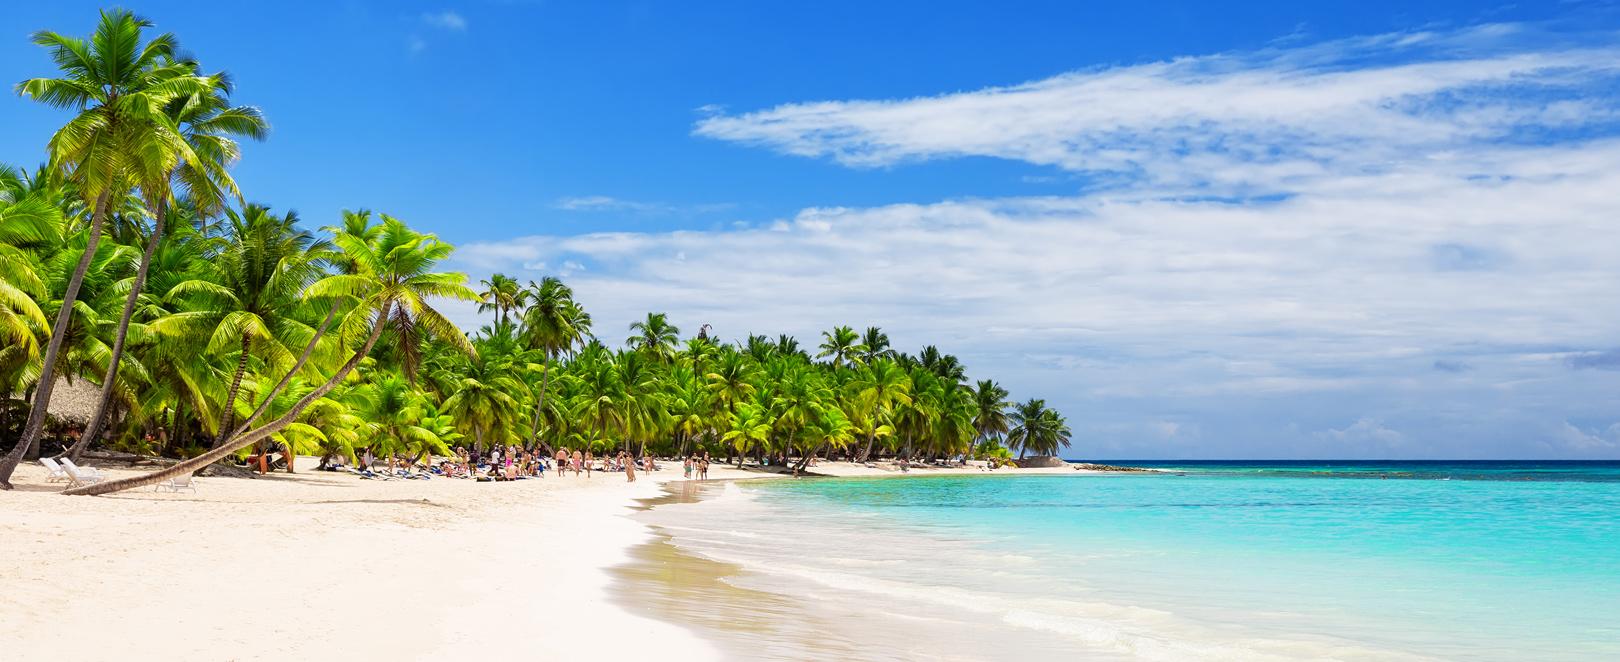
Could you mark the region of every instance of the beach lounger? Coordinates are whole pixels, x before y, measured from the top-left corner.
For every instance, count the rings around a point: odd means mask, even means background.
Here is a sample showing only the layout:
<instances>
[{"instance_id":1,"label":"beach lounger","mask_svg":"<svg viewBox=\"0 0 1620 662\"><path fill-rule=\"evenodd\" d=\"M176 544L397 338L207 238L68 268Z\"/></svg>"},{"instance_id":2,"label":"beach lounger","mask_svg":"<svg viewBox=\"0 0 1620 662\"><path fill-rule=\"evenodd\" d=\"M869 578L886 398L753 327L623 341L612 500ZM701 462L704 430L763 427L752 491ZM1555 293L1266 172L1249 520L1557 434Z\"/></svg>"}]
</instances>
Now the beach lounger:
<instances>
[{"instance_id":1,"label":"beach lounger","mask_svg":"<svg viewBox=\"0 0 1620 662\"><path fill-rule=\"evenodd\" d=\"M97 482L104 480L106 476L93 467L81 467L75 464L70 458L62 457L60 461L64 468L69 469L71 476L71 471L76 471L81 478L90 478Z\"/></svg>"},{"instance_id":2,"label":"beach lounger","mask_svg":"<svg viewBox=\"0 0 1620 662\"><path fill-rule=\"evenodd\" d=\"M100 482L106 478L99 474L90 474L82 473L80 469L70 461L64 458L62 466L68 477L69 486L78 487Z\"/></svg>"},{"instance_id":3,"label":"beach lounger","mask_svg":"<svg viewBox=\"0 0 1620 662\"><path fill-rule=\"evenodd\" d=\"M49 457L40 457L39 462L47 468L50 474L46 482L62 482L69 481L70 477L59 464Z\"/></svg>"},{"instance_id":4,"label":"beach lounger","mask_svg":"<svg viewBox=\"0 0 1620 662\"><path fill-rule=\"evenodd\" d=\"M188 472L179 476L157 483L154 487L154 491L168 491L176 493L182 490L189 490L195 493L196 491L195 483L193 474Z\"/></svg>"}]
</instances>

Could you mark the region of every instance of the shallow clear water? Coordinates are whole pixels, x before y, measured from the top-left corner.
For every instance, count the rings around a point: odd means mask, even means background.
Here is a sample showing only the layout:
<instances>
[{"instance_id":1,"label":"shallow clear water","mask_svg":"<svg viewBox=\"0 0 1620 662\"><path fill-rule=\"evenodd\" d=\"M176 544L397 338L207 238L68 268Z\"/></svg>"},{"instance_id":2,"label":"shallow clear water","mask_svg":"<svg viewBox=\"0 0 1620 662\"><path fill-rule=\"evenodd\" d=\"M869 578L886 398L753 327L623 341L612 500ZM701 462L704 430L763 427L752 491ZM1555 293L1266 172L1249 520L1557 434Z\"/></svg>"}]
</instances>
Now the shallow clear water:
<instances>
[{"instance_id":1,"label":"shallow clear water","mask_svg":"<svg viewBox=\"0 0 1620 662\"><path fill-rule=\"evenodd\" d=\"M899 644L895 657L1060 659L1082 653L1098 659L1288 659L1317 658L1620 659L1620 463L1151 463L1178 473L1093 476L980 476L751 482L699 503L660 507L647 514L679 548L742 568L728 583L805 599L815 615L850 635Z\"/></svg>"}]
</instances>

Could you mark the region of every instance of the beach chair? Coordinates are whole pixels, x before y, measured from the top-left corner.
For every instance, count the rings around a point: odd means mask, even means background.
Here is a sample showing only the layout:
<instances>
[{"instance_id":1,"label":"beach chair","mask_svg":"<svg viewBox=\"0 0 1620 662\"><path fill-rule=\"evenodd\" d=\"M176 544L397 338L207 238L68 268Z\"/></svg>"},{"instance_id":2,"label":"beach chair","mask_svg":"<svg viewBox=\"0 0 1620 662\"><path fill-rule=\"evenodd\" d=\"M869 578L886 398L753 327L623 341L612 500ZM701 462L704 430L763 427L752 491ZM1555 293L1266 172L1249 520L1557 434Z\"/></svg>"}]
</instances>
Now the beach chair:
<instances>
[{"instance_id":1,"label":"beach chair","mask_svg":"<svg viewBox=\"0 0 1620 662\"><path fill-rule=\"evenodd\" d=\"M154 491L167 491L177 493L183 490L189 490L194 493L196 493L194 474L187 472L180 475L158 483L154 487Z\"/></svg>"},{"instance_id":2,"label":"beach chair","mask_svg":"<svg viewBox=\"0 0 1620 662\"><path fill-rule=\"evenodd\" d=\"M52 458L46 457L40 457L39 462L48 469L50 474L46 482L63 482L71 480L69 476L60 465L55 462Z\"/></svg>"},{"instance_id":3,"label":"beach chair","mask_svg":"<svg viewBox=\"0 0 1620 662\"><path fill-rule=\"evenodd\" d=\"M84 478L95 479L91 482L98 482L106 479L106 476L93 467L81 467L77 465L68 457L63 457L59 459L63 466L71 472L76 471L80 478Z\"/></svg>"},{"instance_id":4,"label":"beach chair","mask_svg":"<svg viewBox=\"0 0 1620 662\"><path fill-rule=\"evenodd\" d=\"M84 473L75 465L69 460L63 457L62 466L68 477L68 482L71 487L80 487L103 481L106 478L98 473L88 474Z\"/></svg>"}]
</instances>

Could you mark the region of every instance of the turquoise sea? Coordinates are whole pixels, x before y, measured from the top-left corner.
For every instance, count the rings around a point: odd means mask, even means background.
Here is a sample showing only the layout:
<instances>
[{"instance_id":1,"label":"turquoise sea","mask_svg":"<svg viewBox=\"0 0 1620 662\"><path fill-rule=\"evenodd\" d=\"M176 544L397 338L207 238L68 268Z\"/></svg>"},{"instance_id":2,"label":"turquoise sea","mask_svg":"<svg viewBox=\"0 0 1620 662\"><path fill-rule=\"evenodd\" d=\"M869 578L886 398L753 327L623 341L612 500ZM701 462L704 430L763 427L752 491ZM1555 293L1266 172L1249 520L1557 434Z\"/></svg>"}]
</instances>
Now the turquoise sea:
<instances>
[{"instance_id":1,"label":"turquoise sea","mask_svg":"<svg viewBox=\"0 0 1620 662\"><path fill-rule=\"evenodd\" d=\"M658 507L645 515L678 549L737 568L723 580L740 588L795 599L790 617L876 644L858 656L879 659L1382 659L1620 660L1620 463L1514 462L1117 462L1162 470L1154 474L1082 475L997 475L756 481L730 486L698 503ZM766 648L794 658L790 641Z\"/></svg>"}]
</instances>

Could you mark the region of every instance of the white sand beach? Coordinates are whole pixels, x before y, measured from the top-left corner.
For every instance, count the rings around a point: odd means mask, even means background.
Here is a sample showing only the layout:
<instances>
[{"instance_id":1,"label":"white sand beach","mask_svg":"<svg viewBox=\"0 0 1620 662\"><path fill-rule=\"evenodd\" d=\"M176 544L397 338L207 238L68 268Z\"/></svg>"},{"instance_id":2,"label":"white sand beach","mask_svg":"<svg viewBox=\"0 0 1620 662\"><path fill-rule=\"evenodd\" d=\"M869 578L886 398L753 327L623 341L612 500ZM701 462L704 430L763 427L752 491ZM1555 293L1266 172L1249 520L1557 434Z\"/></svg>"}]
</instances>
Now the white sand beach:
<instances>
[{"instance_id":1,"label":"white sand beach","mask_svg":"<svg viewBox=\"0 0 1620 662\"><path fill-rule=\"evenodd\" d=\"M0 620L21 637L6 643L5 660L118 658L132 660L439 659L475 656L486 659L620 659L653 655L666 660L712 660L722 654L681 627L633 615L611 602L609 568L627 561L627 550L649 538L648 528L625 516L639 499L657 496L662 481L682 479L676 464L631 485L619 473L486 484L457 479L367 481L350 474L313 471L313 458L301 458L299 473L256 478L200 478L198 493L172 494L138 490L100 497L62 497L37 464L19 469L16 489L0 504L0 540L7 557L28 562L0 569ZM902 475L893 470L824 462L815 470L827 475ZM769 476L715 465L710 480ZM905 475L982 472L971 469L918 469ZM1000 473L1076 473L1067 469L1004 470Z\"/></svg>"}]
</instances>

